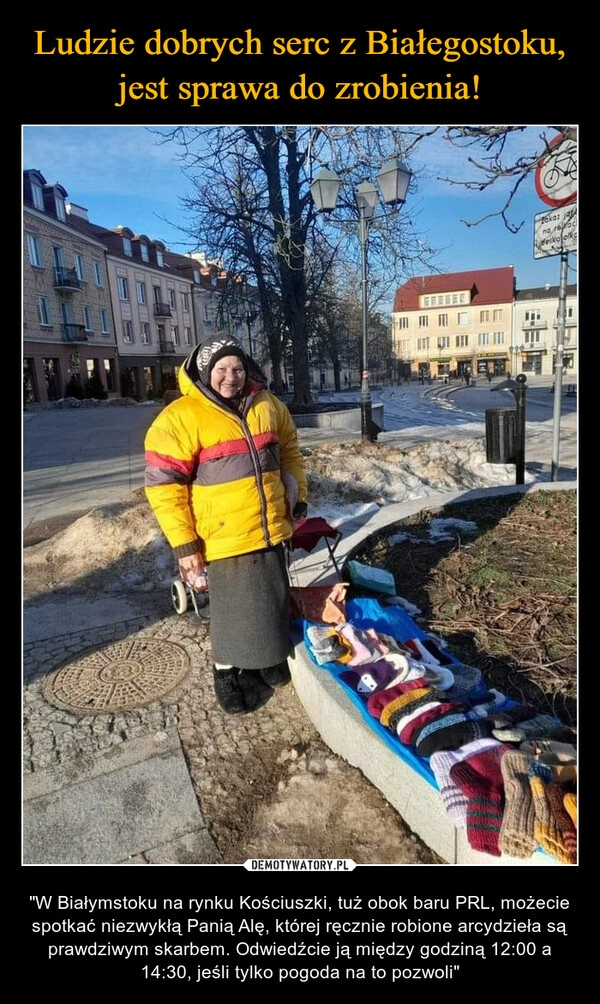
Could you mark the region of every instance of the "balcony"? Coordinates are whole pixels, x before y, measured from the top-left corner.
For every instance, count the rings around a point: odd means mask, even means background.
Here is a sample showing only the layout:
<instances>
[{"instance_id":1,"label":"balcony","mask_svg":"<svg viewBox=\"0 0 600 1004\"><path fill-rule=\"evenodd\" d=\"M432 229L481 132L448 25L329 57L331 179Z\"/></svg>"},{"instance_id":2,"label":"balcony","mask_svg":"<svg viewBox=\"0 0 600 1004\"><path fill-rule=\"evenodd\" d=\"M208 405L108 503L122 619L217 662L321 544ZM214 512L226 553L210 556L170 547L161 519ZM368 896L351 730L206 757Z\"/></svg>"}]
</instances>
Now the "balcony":
<instances>
[{"instance_id":1,"label":"balcony","mask_svg":"<svg viewBox=\"0 0 600 1004\"><path fill-rule=\"evenodd\" d=\"M153 306L153 313L154 317L170 317L172 314L170 305L168 303L160 302L155 302Z\"/></svg>"},{"instance_id":2,"label":"balcony","mask_svg":"<svg viewBox=\"0 0 600 1004\"><path fill-rule=\"evenodd\" d=\"M75 269L71 269L60 267L55 267L54 272L54 288L59 290L71 292L82 288L82 283L78 278Z\"/></svg>"},{"instance_id":3,"label":"balcony","mask_svg":"<svg viewBox=\"0 0 600 1004\"><path fill-rule=\"evenodd\" d=\"M158 344L159 354L174 354L176 350L175 344L169 341L164 341L160 340Z\"/></svg>"},{"instance_id":4,"label":"balcony","mask_svg":"<svg viewBox=\"0 0 600 1004\"><path fill-rule=\"evenodd\" d=\"M524 330L530 330L532 329L536 330L547 329L548 325L546 320L538 319L525 319L522 324L521 329Z\"/></svg>"},{"instance_id":5,"label":"balcony","mask_svg":"<svg viewBox=\"0 0 600 1004\"><path fill-rule=\"evenodd\" d=\"M62 325L63 333L62 341L73 343L80 342L87 342L88 338L84 325L68 323Z\"/></svg>"}]
</instances>

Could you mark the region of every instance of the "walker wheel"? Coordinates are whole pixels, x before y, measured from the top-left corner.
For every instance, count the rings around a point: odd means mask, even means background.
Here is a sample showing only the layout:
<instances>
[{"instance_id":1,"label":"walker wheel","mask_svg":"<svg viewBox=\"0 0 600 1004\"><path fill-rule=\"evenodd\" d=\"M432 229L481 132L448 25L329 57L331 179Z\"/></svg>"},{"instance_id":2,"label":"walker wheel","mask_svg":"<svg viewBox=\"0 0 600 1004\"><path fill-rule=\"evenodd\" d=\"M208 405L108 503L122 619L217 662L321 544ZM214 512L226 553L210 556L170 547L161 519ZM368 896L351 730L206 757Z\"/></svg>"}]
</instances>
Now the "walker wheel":
<instances>
[{"instance_id":1,"label":"walker wheel","mask_svg":"<svg viewBox=\"0 0 600 1004\"><path fill-rule=\"evenodd\" d=\"M179 579L173 579L171 587L171 595L174 608L177 614L181 615L187 612L188 606L188 597L184 583Z\"/></svg>"}]
</instances>

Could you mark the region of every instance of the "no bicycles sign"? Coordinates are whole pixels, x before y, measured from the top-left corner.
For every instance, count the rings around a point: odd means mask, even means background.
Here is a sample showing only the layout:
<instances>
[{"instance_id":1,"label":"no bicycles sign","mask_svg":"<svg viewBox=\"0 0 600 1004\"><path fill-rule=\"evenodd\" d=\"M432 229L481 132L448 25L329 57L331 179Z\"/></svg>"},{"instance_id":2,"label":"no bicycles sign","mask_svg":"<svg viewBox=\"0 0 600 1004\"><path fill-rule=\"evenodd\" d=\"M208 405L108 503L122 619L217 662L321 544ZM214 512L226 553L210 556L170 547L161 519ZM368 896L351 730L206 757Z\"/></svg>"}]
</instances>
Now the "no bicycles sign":
<instances>
[{"instance_id":1,"label":"no bicycles sign","mask_svg":"<svg viewBox=\"0 0 600 1004\"><path fill-rule=\"evenodd\" d=\"M549 206L557 208L569 205L577 200L577 143L576 139L566 137L561 133L549 143L549 151L538 163L535 174L535 185L538 196Z\"/></svg>"}]
</instances>

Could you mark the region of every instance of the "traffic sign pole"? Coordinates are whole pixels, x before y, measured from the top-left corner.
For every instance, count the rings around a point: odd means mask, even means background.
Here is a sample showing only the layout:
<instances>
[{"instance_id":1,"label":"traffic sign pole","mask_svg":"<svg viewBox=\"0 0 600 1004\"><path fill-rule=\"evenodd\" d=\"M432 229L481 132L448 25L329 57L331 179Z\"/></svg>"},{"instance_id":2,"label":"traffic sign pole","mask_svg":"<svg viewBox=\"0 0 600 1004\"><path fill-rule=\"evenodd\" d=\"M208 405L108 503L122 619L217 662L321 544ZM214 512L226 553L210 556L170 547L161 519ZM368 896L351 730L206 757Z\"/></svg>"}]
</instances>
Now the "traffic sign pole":
<instances>
[{"instance_id":1,"label":"traffic sign pole","mask_svg":"<svg viewBox=\"0 0 600 1004\"><path fill-rule=\"evenodd\" d=\"M557 327L554 392L553 429L551 475L552 482L558 480L559 462L560 420L561 416L564 338L566 311L567 278L568 266L568 253L564 252L561 256Z\"/></svg>"}]
</instances>

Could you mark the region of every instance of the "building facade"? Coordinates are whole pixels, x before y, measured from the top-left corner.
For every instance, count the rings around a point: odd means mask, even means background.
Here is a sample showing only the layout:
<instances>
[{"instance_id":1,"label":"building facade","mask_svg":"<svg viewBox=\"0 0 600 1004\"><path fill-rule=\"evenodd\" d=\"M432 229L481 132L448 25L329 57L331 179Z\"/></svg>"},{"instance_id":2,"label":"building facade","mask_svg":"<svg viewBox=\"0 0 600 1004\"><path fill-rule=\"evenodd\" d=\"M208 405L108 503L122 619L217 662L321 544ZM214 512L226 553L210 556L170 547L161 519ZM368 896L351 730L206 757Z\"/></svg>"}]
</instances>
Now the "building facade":
<instances>
[{"instance_id":1,"label":"building facade","mask_svg":"<svg viewBox=\"0 0 600 1004\"><path fill-rule=\"evenodd\" d=\"M48 185L39 170L23 172L23 366L24 406L51 402L67 396L130 396L139 400L162 397L166 391L177 389L177 371L195 344L225 329L233 335L261 362L265 351L255 290L246 283L231 283L231 277L218 265L207 262L204 253L182 255L171 251L161 242L121 226L110 229L90 221L87 209L69 200L67 191L59 184Z\"/></svg>"},{"instance_id":2,"label":"building facade","mask_svg":"<svg viewBox=\"0 0 600 1004\"><path fill-rule=\"evenodd\" d=\"M48 185L39 170L24 171L23 236L23 391L25 405L35 402L46 403L63 397L92 380L110 396L120 394L117 366L115 334L104 245L95 237L78 232L70 225L66 205L67 193L60 184Z\"/></svg>"},{"instance_id":3,"label":"building facade","mask_svg":"<svg viewBox=\"0 0 600 1004\"><path fill-rule=\"evenodd\" d=\"M513 267L414 277L397 290L392 315L392 343L400 374L405 378L433 379L491 374L503 375L511 371L511 353L512 323L515 282Z\"/></svg>"},{"instance_id":4,"label":"building facade","mask_svg":"<svg viewBox=\"0 0 600 1004\"><path fill-rule=\"evenodd\" d=\"M512 266L500 268L415 277L397 289L392 316L392 343L399 377L429 379L460 377L515 376L519 373L551 376L554 372L557 340L559 287L547 287L518 290ZM571 284L566 291L563 364L566 375L576 376L578 367L577 338L577 286Z\"/></svg>"},{"instance_id":5,"label":"building facade","mask_svg":"<svg viewBox=\"0 0 600 1004\"><path fill-rule=\"evenodd\" d=\"M513 349L515 362L514 368L515 372L533 373L545 375L553 374L555 368L558 325L559 286L547 286L516 291ZM578 372L577 305L577 285L566 286L565 315L563 338L563 375L565 380L576 377Z\"/></svg>"}]
</instances>

